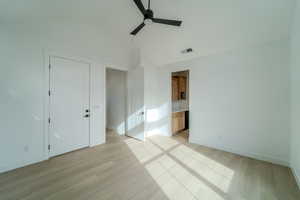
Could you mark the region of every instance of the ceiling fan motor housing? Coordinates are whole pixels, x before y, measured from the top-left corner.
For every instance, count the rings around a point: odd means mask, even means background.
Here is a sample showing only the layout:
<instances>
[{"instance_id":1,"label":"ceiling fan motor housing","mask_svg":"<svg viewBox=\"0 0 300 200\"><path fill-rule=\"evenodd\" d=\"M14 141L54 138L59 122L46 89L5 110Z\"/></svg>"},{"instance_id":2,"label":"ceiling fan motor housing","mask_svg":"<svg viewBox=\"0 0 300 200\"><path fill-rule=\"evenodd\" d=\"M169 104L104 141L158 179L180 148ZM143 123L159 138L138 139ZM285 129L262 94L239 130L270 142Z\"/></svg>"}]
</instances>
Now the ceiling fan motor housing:
<instances>
[{"instance_id":1,"label":"ceiling fan motor housing","mask_svg":"<svg viewBox=\"0 0 300 200\"><path fill-rule=\"evenodd\" d=\"M153 11L150 8L150 0L148 0L148 9L145 9L145 8L141 0L133 0L136 5L140 11L142 13L144 17L144 21L135 29L129 34L134 35L135 35L146 25L153 24L151 23L156 23L168 25L175 26L181 26L182 21L165 19L155 18L154 17Z\"/></svg>"},{"instance_id":2,"label":"ceiling fan motor housing","mask_svg":"<svg viewBox=\"0 0 300 200\"><path fill-rule=\"evenodd\" d=\"M154 16L153 11L151 9L147 9L144 15L144 20L147 19L152 19Z\"/></svg>"}]
</instances>

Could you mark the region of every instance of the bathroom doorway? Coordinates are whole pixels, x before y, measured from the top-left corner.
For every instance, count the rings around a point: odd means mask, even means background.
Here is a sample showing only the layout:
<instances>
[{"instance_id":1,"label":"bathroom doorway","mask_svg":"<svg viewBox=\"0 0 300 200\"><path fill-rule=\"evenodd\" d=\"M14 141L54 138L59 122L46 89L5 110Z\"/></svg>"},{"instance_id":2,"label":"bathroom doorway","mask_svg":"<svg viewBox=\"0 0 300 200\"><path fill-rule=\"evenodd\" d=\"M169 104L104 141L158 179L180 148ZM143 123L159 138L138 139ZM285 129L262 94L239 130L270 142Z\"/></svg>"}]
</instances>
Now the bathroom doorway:
<instances>
[{"instance_id":1,"label":"bathroom doorway","mask_svg":"<svg viewBox=\"0 0 300 200\"><path fill-rule=\"evenodd\" d=\"M188 142L189 134L189 70L184 71L172 72L172 126L172 136L176 137L180 137L187 140Z\"/></svg>"}]
</instances>

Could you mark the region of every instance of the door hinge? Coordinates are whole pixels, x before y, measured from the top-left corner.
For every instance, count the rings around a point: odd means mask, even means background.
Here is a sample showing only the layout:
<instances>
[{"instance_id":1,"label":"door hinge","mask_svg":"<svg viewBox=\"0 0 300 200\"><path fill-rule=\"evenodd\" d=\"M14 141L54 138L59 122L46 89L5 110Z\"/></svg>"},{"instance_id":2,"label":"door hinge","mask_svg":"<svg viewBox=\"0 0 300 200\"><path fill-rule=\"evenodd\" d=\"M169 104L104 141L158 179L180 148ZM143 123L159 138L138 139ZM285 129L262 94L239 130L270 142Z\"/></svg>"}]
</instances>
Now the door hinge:
<instances>
[{"instance_id":1,"label":"door hinge","mask_svg":"<svg viewBox=\"0 0 300 200\"><path fill-rule=\"evenodd\" d=\"M50 70L51 68L51 64L50 63L48 67L49 67Z\"/></svg>"},{"instance_id":2,"label":"door hinge","mask_svg":"<svg viewBox=\"0 0 300 200\"><path fill-rule=\"evenodd\" d=\"M49 89L48 93L49 97L51 95L51 91Z\"/></svg>"},{"instance_id":3,"label":"door hinge","mask_svg":"<svg viewBox=\"0 0 300 200\"><path fill-rule=\"evenodd\" d=\"M48 123L50 124L51 123L51 119L49 117L48 119Z\"/></svg>"},{"instance_id":4,"label":"door hinge","mask_svg":"<svg viewBox=\"0 0 300 200\"><path fill-rule=\"evenodd\" d=\"M50 152L50 147L52 146L48 145L48 149Z\"/></svg>"}]
</instances>

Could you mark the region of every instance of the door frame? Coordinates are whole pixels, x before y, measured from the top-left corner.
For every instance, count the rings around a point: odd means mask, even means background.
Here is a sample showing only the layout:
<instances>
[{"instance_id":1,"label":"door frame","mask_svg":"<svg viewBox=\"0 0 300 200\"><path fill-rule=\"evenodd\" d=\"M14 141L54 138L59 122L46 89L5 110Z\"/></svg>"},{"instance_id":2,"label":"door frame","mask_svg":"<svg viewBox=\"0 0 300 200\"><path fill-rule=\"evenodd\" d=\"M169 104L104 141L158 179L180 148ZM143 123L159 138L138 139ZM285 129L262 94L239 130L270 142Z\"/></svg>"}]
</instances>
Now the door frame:
<instances>
[{"instance_id":1,"label":"door frame","mask_svg":"<svg viewBox=\"0 0 300 200\"><path fill-rule=\"evenodd\" d=\"M193 127L191 126L192 122L191 111L192 113L192 100L191 95L192 88L191 84L192 78L191 80L192 73L192 69L189 67L178 66L174 66L168 70L168 74L169 94L168 96L170 108L169 106L169 137L172 137L172 113L173 115L172 108L172 103L173 105L172 98L172 73L176 72L185 71L189 71L189 79L188 77L189 85L189 132L188 143L192 143L193 133Z\"/></svg>"},{"instance_id":2,"label":"door frame","mask_svg":"<svg viewBox=\"0 0 300 200\"><path fill-rule=\"evenodd\" d=\"M51 63L51 58L59 58L68 60L81 63L86 64L90 67L88 67L89 73L89 110L91 110L91 63L84 60L75 58L71 56L67 56L59 54L49 52L45 51L47 52L44 52L44 76L45 74L44 81L45 79L44 86L44 137L44 156L46 160L50 159L51 158L49 149L48 148L50 144L50 127L48 119L49 119L50 115L50 98L49 94L50 86L50 69L49 67ZM89 138L89 143L88 147L92 147L91 136L91 116L89 119L89 134L88 132Z\"/></svg>"}]
</instances>

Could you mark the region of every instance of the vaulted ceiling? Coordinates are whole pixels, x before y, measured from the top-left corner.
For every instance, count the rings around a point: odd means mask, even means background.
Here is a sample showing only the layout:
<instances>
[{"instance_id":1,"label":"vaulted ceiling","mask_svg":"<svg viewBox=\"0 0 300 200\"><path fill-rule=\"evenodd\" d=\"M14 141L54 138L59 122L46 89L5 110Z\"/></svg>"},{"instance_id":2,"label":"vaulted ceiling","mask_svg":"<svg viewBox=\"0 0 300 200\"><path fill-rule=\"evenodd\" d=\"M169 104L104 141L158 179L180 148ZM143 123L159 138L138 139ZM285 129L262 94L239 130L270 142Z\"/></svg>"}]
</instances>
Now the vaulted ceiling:
<instances>
[{"instance_id":1,"label":"vaulted ceiling","mask_svg":"<svg viewBox=\"0 0 300 200\"><path fill-rule=\"evenodd\" d=\"M147 26L135 37L128 35L142 20L142 16L136 7L132 0L111 0L107 1L99 0L53 0L49 1L33 0L20 1L16 0L0 0L0 23L7 24L11 23L20 24L49 24L53 23L68 24L88 24L95 27L100 32L104 32L121 43L125 48L132 49L132 45L140 50L141 60L146 63L150 63L154 65L161 65L200 56L204 56L218 53L233 49L241 48L266 42L288 38L294 0L253 0L249 1L241 0L228 0L224 1L216 0L151 0L152 8L156 17L183 20L183 24L180 28L158 24L154 24ZM180 54L180 51L190 47L196 51L189 55ZM146 6L147 0L142 0Z\"/></svg>"},{"instance_id":2,"label":"vaulted ceiling","mask_svg":"<svg viewBox=\"0 0 300 200\"><path fill-rule=\"evenodd\" d=\"M183 19L183 26L179 28L155 24L150 27L145 28L138 36L137 41L142 50L142 56L144 61L158 65L175 62L181 60L189 59L194 57L211 55L234 49L237 49L268 42L270 41L284 39L289 37L289 33L292 9L295 1L283 0L253 0L249 1L239 0L228 0L224 1L216 0L190 0L186 1L180 0L152 0L153 9L158 17L174 18ZM189 55L185 54L181 54L181 50L191 47L196 51Z\"/></svg>"}]
</instances>

